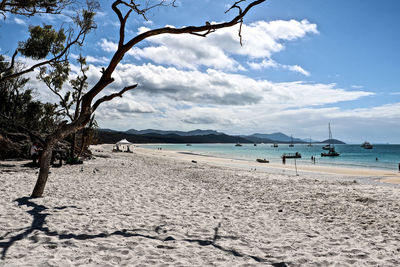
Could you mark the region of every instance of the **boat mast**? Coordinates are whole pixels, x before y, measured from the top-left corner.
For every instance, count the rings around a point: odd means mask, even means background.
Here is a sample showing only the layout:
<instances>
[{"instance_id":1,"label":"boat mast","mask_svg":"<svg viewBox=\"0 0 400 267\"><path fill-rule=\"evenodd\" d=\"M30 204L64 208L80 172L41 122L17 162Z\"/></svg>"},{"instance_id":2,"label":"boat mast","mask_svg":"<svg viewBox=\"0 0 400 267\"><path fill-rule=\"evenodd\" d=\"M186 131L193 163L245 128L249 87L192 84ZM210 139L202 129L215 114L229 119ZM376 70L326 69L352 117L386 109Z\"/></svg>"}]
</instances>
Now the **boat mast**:
<instances>
[{"instance_id":1,"label":"boat mast","mask_svg":"<svg viewBox=\"0 0 400 267\"><path fill-rule=\"evenodd\" d=\"M332 136L330 124L329 122L329 141L330 147L334 148L332 147L334 147L332 139Z\"/></svg>"}]
</instances>

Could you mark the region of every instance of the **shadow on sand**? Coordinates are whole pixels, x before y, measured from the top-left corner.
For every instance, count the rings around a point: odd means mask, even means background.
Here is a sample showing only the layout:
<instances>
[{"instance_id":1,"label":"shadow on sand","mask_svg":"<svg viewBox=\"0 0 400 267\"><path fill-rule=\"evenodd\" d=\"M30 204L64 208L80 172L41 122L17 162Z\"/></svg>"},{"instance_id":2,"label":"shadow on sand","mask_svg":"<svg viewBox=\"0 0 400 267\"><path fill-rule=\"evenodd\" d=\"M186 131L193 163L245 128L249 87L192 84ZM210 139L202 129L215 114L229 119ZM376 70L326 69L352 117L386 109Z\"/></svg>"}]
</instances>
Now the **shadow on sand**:
<instances>
[{"instance_id":1,"label":"shadow on sand","mask_svg":"<svg viewBox=\"0 0 400 267\"><path fill-rule=\"evenodd\" d=\"M18 241L28 237L35 230L40 231L48 236L57 236L60 240L67 239L84 240L100 238L106 238L111 236L136 237L141 237L164 242L168 242L172 241L181 242L196 243L200 246L211 246L219 250L237 257L248 257L253 259L258 262L264 262L276 267L284 267L288 265L284 262L275 263L260 257L241 253L233 249L227 249L217 244L216 241L221 238L218 234L219 229L221 226L221 222L214 230L214 235L212 240L190 239L186 239L178 240L171 236L163 238L157 236L145 235L134 232L137 231L150 231L143 229L138 229L126 230L128 229L118 230L110 233L88 234L61 234L56 231L51 231L45 224L46 217L51 214L44 212L49 209L43 205L39 205L31 201L31 198L27 197L24 197L14 200L18 202L18 206L23 206L32 207L32 210L27 211L33 218L31 226L26 228L22 228L23 232L17 235L7 238L10 232L6 233L4 236L0 237L0 241L2 240L9 239L6 241L0 242L0 247L2 250L1 260L5 260L8 249ZM60 207L55 207L52 209L61 210L68 208L79 208L75 206L62 206ZM174 249L175 248L168 246L160 245L156 247L158 248ZM158 233L161 227L166 225L161 225L156 227L154 231Z\"/></svg>"}]
</instances>

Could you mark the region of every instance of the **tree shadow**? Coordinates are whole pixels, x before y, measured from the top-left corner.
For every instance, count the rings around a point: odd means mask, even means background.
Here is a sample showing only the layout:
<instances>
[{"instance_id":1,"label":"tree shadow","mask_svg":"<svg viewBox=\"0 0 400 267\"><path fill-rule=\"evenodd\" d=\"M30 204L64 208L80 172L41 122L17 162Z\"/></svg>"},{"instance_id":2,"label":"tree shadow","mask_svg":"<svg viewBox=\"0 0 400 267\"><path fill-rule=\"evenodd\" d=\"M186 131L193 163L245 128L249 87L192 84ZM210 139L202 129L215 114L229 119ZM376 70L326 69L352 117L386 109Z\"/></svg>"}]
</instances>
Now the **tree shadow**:
<instances>
[{"instance_id":1,"label":"tree shadow","mask_svg":"<svg viewBox=\"0 0 400 267\"><path fill-rule=\"evenodd\" d=\"M6 164L0 163L0 168L13 168L17 166L14 164Z\"/></svg>"},{"instance_id":2,"label":"tree shadow","mask_svg":"<svg viewBox=\"0 0 400 267\"><path fill-rule=\"evenodd\" d=\"M217 234L221 225L221 222L214 230L214 235L212 240L192 239L184 239L178 240L171 236L164 238L158 236L146 235L138 233L136 231L154 231L157 235L165 224L158 226L153 230L141 229L130 229L132 230L125 229L119 230L109 233L87 234L75 234L71 233L67 234L63 234L56 231L51 231L45 224L46 217L51 214L44 212L49 209L42 205L37 204L31 201L31 198L27 197L23 197L14 200L18 202L18 206L23 206L32 207L32 210L27 211L33 218L31 226L20 229L25 231L8 239L10 240L4 242L0 242L0 248L2 249L2 253L1 259L4 260L10 247L11 247L18 241L28 237L32 232L36 230L40 231L48 236L57 236L60 240L67 239L84 240L100 238L106 238L111 236L134 237L139 237L166 242L172 241L181 242L196 243L200 246L211 246L226 253L228 253L236 257L249 257L258 262L268 263L276 267L284 267L288 265L284 262L274 263L269 260L256 256L238 252L237 250L224 248L220 245L216 244L217 240L223 238ZM76 206L62 206L60 207L55 207L52 209L61 210L68 208L79 208ZM172 247L160 245L156 248L161 248L174 249ZM0 238L0 240L4 240L11 233L9 232ZM235 236L234 239L238 239Z\"/></svg>"}]
</instances>

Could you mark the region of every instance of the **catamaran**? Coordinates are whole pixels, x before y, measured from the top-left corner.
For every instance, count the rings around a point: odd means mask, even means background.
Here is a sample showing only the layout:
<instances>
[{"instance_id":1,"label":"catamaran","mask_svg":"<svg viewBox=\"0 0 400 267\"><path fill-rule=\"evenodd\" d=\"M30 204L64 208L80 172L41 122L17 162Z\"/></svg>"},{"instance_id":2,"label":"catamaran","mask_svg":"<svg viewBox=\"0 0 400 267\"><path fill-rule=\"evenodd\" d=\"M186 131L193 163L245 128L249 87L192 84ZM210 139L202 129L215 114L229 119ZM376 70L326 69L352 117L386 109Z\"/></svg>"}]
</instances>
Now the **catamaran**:
<instances>
[{"instance_id":1,"label":"catamaran","mask_svg":"<svg viewBox=\"0 0 400 267\"><path fill-rule=\"evenodd\" d=\"M341 155L339 153L335 151L334 145L332 139L332 135L331 131L330 124L329 122L329 144L323 147L324 150L328 150L328 152L326 153L321 153L321 157L332 157Z\"/></svg>"}]
</instances>

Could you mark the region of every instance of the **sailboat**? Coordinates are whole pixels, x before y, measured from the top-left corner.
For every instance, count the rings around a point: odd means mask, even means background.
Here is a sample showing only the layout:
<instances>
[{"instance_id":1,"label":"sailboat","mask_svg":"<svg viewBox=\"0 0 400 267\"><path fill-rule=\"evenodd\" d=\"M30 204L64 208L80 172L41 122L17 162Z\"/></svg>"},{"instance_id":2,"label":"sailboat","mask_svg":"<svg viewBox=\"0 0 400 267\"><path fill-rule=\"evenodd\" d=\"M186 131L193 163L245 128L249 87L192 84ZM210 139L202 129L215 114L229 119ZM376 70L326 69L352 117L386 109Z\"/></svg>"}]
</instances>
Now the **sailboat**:
<instances>
[{"instance_id":1,"label":"sailboat","mask_svg":"<svg viewBox=\"0 0 400 267\"><path fill-rule=\"evenodd\" d=\"M334 145L332 141L332 135L331 131L330 124L329 122L329 145L325 146L323 148L325 151L328 146L329 146L329 151L326 153L321 153L321 157L332 157L341 155L339 153L335 151Z\"/></svg>"},{"instance_id":2,"label":"sailboat","mask_svg":"<svg viewBox=\"0 0 400 267\"><path fill-rule=\"evenodd\" d=\"M311 140L311 136L310 139L310 140L308 145L306 146L311 147L312 145Z\"/></svg>"},{"instance_id":3,"label":"sailboat","mask_svg":"<svg viewBox=\"0 0 400 267\"><path fill-rule=\"evenodd\" d=\"M291 143L290 141L289 147L294 147L292 134L291 136Z\"/></svg>"}]
</instances>

